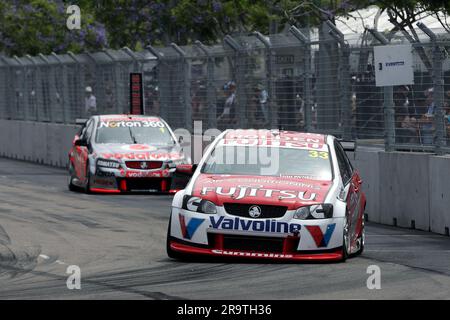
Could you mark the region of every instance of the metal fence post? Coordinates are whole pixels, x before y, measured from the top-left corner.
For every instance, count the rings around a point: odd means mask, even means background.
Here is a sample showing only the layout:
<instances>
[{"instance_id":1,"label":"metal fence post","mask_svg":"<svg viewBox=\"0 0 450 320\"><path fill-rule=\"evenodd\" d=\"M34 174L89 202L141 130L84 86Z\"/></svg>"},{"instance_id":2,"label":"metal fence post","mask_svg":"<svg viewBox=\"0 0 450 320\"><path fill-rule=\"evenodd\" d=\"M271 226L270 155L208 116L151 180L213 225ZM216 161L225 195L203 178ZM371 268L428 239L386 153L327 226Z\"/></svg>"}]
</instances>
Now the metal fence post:
<instances>
[{"instance_id":1,"label":"metal fence post","mask_svg":"<svg viewBox=\"0 0 450 320\"><path fill-rule=\"evenodd\" d=\"M158 59L158 80L159 94L160 106L159 115L168 122L169 109L170 93L170 89L169 85L163 81L169 81L170 77L168 70L162 70L163 67L167 67L165 57L151 45L149 45L145 48Z\"/></svg>"},{"instance_id":2,"label":"metal fence post","mask_svg":"<svg viewBox=\"0 0 450 320\"><path fill-rule=\"evenodd\" d=\"M436 154L440 155L444 154L443 148L446 144L445 137L445 128L444 117L445 115L443 106L444 98L444 82L442 70L443 67L442 62L442 51L439 45L434 40L433 57L433 100L435 104L435 112L434 123L436 130L436 137L435 150Z\"/></svg>"},{"instance_id":3,"label":"metal fence post","mask_svg":"<svg viewBox=\"0 0 450 320\"><path fill-rule=\"evenodd\" d=\"M4 119L11 119L11 111L13 103L12 102L12 93L13 91L9 88L13 86L11 85L12 73L11 69L12 70L11 66L7 60L1 55L0 54L0 59L5 63L6 67L4 67L6 74L3 79L4 81L4 106L3 115Z\"/></svg>"},{"instance_id":4,"label":"metal fence post","mask_svg":"<svg viewBox=\"0 0 450 320\"><path fill-rule=\"evenodd\" d=\"M30 101L28 90L28 85L27 76L28 68L24 66L24 65L16 55L13 56L13 57L15 61L19 64L19 68L21 68L22 80L22 91L23 89L22 98L22 102L21 104L20 97L20 96L15 98L15 106L20 106L22 103L23 115L23 119L28 121L29 117ZM17 107L15 111L14 109L11 115L11 119L15 119L15 120L19 119L17 116L18 111L19 111ZM12 88L13 84L11 84L11 91L13 91ZM14 110L16 113L15 117L14 114ZM13 69L12 72L16 72Z\"/></svg>"},{"instance_id":5,"label":"metal fence post","mask_svg":"<svg viewBox=\"0 0 450 320\"><path fill-rule=\"evenodd\" d=\"M345 42L344 36L336 27L331 21L327 20L326 23L330 29L329 33L340 45L340 61L339 65L340 81L340 101L341 107L340 114L342 130L342 135L343 139L348 140L352 139L351 130L351 119L352 115L350 95L350 78L349 74L350 64L349 60L350 58L350 51L349 44Z\"/></svg>"},{"instance_id":6,"label":"metal fence post","mask_svg":"<svg viewBox=\"0 0 450 320\"><path fill-rule=\"evenodd\" d=\"M58 122L58 118L56 115L56 110L55 105L56 107L55 83L53 75L53 68L51 67L49 62L47 58L41 53L40 52L39 56L41 60L45 63L48 73L47 72L48 96L48 106L45 106L46 102L44 98L44 96L42 100L44 109L47 109L47 115L46 120L50 121L51 122ZM42 78L42 85L44 85L44 82Z\"/></svg>"},{"instance_id":7,"label":"metal fence post","mask_svg":"<svg viewBox=\"0 0 450 320\"><path fill-rule=\"evenodd\" d=\"M204 54L207 58L207 94L208 118L208 128L217 128L217 109L215 89L214 82L214 59L211 55L209 51L203 43L196 39L195 44Z\"/></svg>"},{"instance_id":8,"label":"metal fence post","mask_svg":"<svg viewBox=\"0 0 450 320\"><path fill-rule=\"evenodd\" d=\"M224 42L233 50L235 59L234 60L234 68L233 72L235 77L237 102L235 105L235 114L238 115L238 125L240 128L244 128L248 125L247 114L247 108L245 102L245 82L243 79L246 73L242 71L243 67L239 65L240 55L242 52L242 48L240 44L234 39L229 35L224 36Z\"/></svg>"},{"instance_id":9,"label":"metal fence post","mask_svg":"<svg viewBox=\"0 0 450 320\"><path fill-rule=\"evenodd\" d=\"M35 116L35 120L39 122L40 120L41 122L42 118L39 106L41 101L40 98L41 94L40 93L40 85L42 85L41 77L39 68L36 63L29 54L25 56L32 63L35 70L35 86L33 86L34 100L33 98L35 105L34 104L35 111L34 109Z\"/></svg>"},{"instance_id":10,"label":"metal fence post","mask_svg":"<svg viewBox=\"0 0 450 320\"><path fill-rule=\"evenodd\" d=\"M191 93L190 70L190 66L186 58L186 54L179 46L174 43L171 43L171 47L177 52L180 57L182 63L183 69L182 67L183 77L184 91L182 96L183 100L184 110L185 108L184 116L185 128L191 132L192 132L192 112Z\"/></svg>"},{"instance_id":11,"label":"metal fence post","mask_svg":"<svg viewBox=\"0 0 450 320\"><path fill-rule=\"evenodd\" d=\"M75 62L81 68L77 68L80 70L79 86L76 87L76 92L75 96L79 98L80 103L76 104L77 108L80 112L75 115L75 117L82 116L80 115L85 115L84 97L85 79L84 72L85 74L84 68L81 67L81 64L77 57L71 52L69 50L68 54ZM70 119L72 119L73 113L72 109L69 112L70 115ZM83 91L80 90L81 87Z\"/></svg>"},{"instance_id":12,"label":"metal fence post","mask_svg":"<svg viewBox=\"0 0 450 320\"><path fill-rule=\"evenodd\" d=\"M384 138L385 146L385 151L389 152L395 150L394 146L396 137L395 136L395 113L393 97L393 86L383 86L383 103L385 126L385 134ZM386 45L390 43L387 38L376 30L372 29L367 29L381 44Z\"/></svg>"},{"instance_id":13,"label":"metal fence post","mask_svg":"<svg viewBox=\"0 0 450 320\"><path fill-rule=\"evenodd\" d=\"M121 105L121 101L119 96L122 95L123 91L121 90L120 83L120 66L118 62L107 50L103 50L104 53L110 58L113 63L114 67L114 76L115 98L115 104L116 104L115 108L118 113L123 113L127 111L124 105ZM126 50L122 50L125 52L128 54ZM134 60L134 56L131 56L133 59Z\"/></svg>"},{"instance_id":14,"label":"metal fence post","mask_svg":"<svg viewBox=\"0 0 450 320\"><path fill-rule=\"evenodd\" d=\"M57 92L60 96L60 100L61 102L60 107L62 108L61 113L62 111L62 117L63 123L68 123L68 118L67 116L68 114L66 110L66 104L69 100L68 86L67 77L67 70L65 65L60 58L56 53L52 52L51 54L58 62L60 66L61 70L60 69L61 81L61 88L62 86L61 92Z\"/></svg>"},{"instance_id":15,"label":"metal fence post","mask_svg":"<svg viewBox=\"0 0 450 320\"><path fill-rule=\"evenodd\" d=\"M443 56L441 49L437 42L437 35L422 23L420 22L416 24L430 39L433 47L433 64L432 62L433 90L434 115L435 137L435 153L439 155L445 154L442 148L446 145L445 136L444 111L443 107L444 97L444 82L442 70L443 66L442 62Z\"/></svg>"},{"instance_id":16,"label":"metal fence post","mask_svg":"<svg viewBox=\"0 0 450 320\"><path fill-rule=\"evenodd\" d=\"M269 40L263 35L259 32L252 33L256 36L259 41L263 43L266 49L267 55L266 61L267 71L266 78L268 79L267 86L267 90L269 94L268 105L270 113L270 124L272 129L278 128L278 111L274 103L275 92L273 74L273 53L272 46Z\"/></svg>"},{"instance_id":17,"label":"metal fence post","mask_svg":"<svg viewBox=\"0 0 450 320\"><path fill-rule=\"evenodd\" d=\"M303 46L303 52L305 61L304 68L305 69L303 74L304 82L304 114L305 132L312 132L312 87L311 52L311 48L310 39L302 33L299 29L292 25L289 30L294 36L296 38L300 41Z\"/></svg>"},{"instance_id":18,"label":"metal fence post","mask_svg":"<svg viewBox=\"0 0 450 320\"><path fill-rule=\"evenodd\" d=\"M385 151L389 152L394 151L395 137L395 114L393 96L393 86L385 86L383 89L383 96L384 101L383 105L384 109L385 127Z\"/></svg>"}]
</instances>

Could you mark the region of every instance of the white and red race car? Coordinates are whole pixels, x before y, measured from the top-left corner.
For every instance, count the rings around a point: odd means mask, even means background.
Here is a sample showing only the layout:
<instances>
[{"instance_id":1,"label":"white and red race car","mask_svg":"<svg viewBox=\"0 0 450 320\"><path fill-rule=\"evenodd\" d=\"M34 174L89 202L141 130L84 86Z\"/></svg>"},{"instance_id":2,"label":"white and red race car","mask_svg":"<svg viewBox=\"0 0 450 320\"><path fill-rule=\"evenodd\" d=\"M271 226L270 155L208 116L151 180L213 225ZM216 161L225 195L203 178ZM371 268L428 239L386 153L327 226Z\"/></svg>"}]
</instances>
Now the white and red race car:
<instances>
[{"instance_id":1,"label":"white and red race car","mask_svg":"<svg viewBox=\"0 0 450 320\"><path fill-rule=\"evenodd\" d=\"M122 115L105 115L93 116L82 124L81 128L74 138L72 147L69 153L69 190L75 190L81 188L87 192L108 193L117 193L133 191L146 191L169 192L174 189L172 177L177 164L188 164L192 161L187 157L172 130L164 120L158 117L141 115Z\"/></svg>"},{"instance_id":2,"label":"white and red race car","mask_svg":"<svg viewBox=\"0 0 450 320\"><path fill-rule=\"evenodd\" d=\"M349 160L341 143L334 136L274 130L226 130L207 149L199 165L177 165L177 171L193 174L188 186L174 195L167 237L167 254L173 258L185 258L194 255L267 259L274 260L309 260L344 261L350 256L360 254L364 247L364 209L367 201L361 189L361 179Z\"/></svg>"}]
</instances>

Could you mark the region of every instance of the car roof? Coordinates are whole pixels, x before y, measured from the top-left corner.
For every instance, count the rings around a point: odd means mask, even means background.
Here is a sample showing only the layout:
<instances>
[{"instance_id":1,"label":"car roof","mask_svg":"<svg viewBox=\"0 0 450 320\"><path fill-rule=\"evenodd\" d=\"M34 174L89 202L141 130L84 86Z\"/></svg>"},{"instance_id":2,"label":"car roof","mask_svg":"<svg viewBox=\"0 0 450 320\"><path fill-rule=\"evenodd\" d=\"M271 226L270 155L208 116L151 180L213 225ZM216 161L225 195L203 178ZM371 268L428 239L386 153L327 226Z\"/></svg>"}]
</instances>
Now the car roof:
<instances>
[{"instance_id":1,"label":"car roof","mask_svg":"<svg viewBox=\"0 0 450 320\"><path fill-rule=\"evenodd\" d=\"M260 130L252 129L238 129L234 130L227 130L222 137L219 143L221 145L240 145L263 146L275 146L303 149L321 149L326 148L327 142L327 135L321 134L302 132L279 130L270 130L264 129Z\"/></svg>"}]
</instances>

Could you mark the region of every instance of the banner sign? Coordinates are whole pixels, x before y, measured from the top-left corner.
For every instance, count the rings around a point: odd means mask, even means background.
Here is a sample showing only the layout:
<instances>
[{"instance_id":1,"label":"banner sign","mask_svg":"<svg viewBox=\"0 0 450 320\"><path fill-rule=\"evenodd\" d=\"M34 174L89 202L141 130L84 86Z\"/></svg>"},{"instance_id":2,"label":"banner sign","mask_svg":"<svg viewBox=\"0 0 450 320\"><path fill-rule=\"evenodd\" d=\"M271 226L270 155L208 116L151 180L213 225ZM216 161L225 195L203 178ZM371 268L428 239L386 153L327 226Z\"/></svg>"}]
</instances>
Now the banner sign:
<instances>
[{"instance_id":1,"label":"banner sign","mask_svg":"<svg viewBox=\"0 0 450 320\"><path fill-rule=\"evenodd\" d=\"M143 88L142 77L142 73L130 73L130 113L139 115L140 114L144 114Z\"/></svg>"},{"instance_id":2,"label":"banner sign","mask_svg":"<svg viewBox=\"0 0 450 320\"><path fill-rule=\"evenodd\" d=\"M409 85L414 83L412 48L412 45L385 45L383 46L375 46L374 49L375 75L376 85L377 87L386 86Z\"/></svg>"}]
</instances>

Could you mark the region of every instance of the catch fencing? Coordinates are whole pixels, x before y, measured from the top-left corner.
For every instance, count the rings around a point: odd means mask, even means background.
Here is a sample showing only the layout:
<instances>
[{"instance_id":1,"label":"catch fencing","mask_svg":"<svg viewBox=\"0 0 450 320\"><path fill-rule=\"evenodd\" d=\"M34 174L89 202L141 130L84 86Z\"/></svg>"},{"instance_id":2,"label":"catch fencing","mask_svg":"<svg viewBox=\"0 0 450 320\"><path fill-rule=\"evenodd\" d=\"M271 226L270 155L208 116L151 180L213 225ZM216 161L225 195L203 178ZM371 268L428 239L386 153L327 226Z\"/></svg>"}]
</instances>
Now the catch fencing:
<instances>
[{"instance_id":1,"label":"catch fencing","mask_svg":"<svg viewBox=\"0 0 450 320\"><path fill-rule=\"evenodd\" d=\"M418 30L424 41L412 43L414 64L414 85L393 87L376 87L375 82L373 47L382 44L369 32L355 36L344 35L326 23L315 32L292 27L279 34L263 35L257 32L251 34L227 36L219 44L207 46L198 41L188 46L148 47L136 53L127 48L90 53L75 54L71 53L17 57L0 56L0 119L63 123L74 123L76 118L84 118L93 113L100 114L126 113L130 110L129 85L130 72L143 73L145 114L161 115L174 128L193 130L195 121L201 121L203 131L209 128L273 128L333 134L345 139L355 139L360 142L384 145L388 151L395 150L428 151L441 154L450 152L450 60L447 53L450 48L449 34L440 34L435 38L428 39ZM391 36L390 45L411 43L406 34L398 33ZM91 86L97 109L93 112L86 108L91 93L85 90Z\"/></svg>"}]
</instances>

